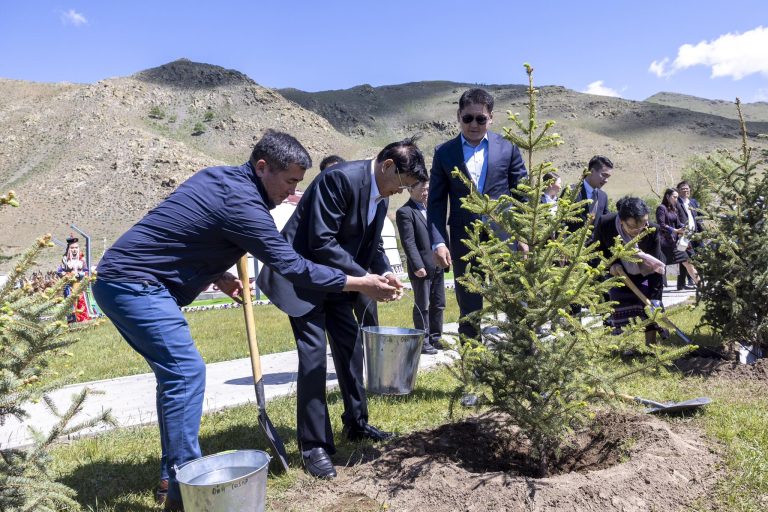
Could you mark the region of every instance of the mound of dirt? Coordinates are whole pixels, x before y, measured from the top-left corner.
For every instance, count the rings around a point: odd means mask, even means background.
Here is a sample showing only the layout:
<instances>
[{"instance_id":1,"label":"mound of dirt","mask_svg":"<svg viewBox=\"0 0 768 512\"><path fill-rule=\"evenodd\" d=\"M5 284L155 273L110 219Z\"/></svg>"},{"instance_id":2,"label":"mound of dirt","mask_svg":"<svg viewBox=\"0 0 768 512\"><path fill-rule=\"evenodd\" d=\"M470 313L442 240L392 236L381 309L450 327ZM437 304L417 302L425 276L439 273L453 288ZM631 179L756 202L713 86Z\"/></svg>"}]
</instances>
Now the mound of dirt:
<instances>
[{"instance_id":1,"label":"mound of dirt","mask_svg":"<svg viewBox=\"0 0 768 512\"><path fill-rule=\"evenodd\" d=\"M735 360L720 359L707 357L692 357L676 360L674 366L685 375L692 376L702 376L727 379L755 380L768 381L768 359L765 358L759 359L753 364L742 364Z\"/></svg>"},{"instance_id":2,"label":"mound of dirt","mask_svg":"<svg viewBox=\"0 0 768 512\"><path fill-rule=\"evenodd\" d=\"M556 468L557 475L539 479L525 476L529 469L525 461L529 448L525 443L500 440L496 433L499 426L498 418L480 417L395 439L382 451L366 451L363 462L339 469L339 477L331 482L318 482L309 477L293 490L270 502L272 510L285 511L333 510L339 512L388 510L397 512L424 511L506 511L510 510L555 511L675 511L710 492L718 477L717 456L711 451L700 433L683 425L670 425L659 419L647 416L613 413L600 415L592 426L575 434Z\"/></svg>"}]
</instances>

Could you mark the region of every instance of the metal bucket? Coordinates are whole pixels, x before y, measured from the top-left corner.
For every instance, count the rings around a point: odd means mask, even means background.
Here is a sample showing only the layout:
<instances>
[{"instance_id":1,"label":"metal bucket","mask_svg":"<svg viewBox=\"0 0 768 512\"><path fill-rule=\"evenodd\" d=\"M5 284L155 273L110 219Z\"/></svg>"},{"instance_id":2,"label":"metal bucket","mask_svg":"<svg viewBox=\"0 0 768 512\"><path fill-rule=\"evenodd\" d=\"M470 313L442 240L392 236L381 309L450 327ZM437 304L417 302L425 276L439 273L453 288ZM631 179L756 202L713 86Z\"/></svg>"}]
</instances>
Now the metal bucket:
<instances>
[{"instance_id":1,"label":"metal bucket","mask_svg":"<svg viewBox=\"0 0 768 512\"><path fill-rule=\"evenodd\" d=\"M264 512L265 506L267 476L270 457L267 453L257 450L233 450L196 459L183 465L176 470L176 478L179 484L185 512Z\"/></svg>"},{"instance_id":2,"label":"metal bucket","mask_svg":"<svg viewBox=\"0 0 768 512\"><path fill-rule=\"evenodd\" d=\"M362 327L365 362L366 389L372 394L404 395L412 392L415 384L425 331L407 328L370 326Z\"/></svg>"}]
</instances>

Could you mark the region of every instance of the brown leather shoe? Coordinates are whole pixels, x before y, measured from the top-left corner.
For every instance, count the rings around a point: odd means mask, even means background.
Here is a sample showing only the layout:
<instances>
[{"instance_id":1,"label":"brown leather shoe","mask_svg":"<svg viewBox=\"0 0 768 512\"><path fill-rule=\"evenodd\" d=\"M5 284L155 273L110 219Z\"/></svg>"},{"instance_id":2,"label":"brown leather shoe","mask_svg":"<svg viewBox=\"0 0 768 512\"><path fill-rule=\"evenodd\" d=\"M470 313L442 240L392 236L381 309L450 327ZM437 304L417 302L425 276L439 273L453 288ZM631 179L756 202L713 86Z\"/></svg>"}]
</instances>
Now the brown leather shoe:
<instances>
[{"instance_id":1,"label":"brown leather shoe","mask_svg":"<svg viewBox=\"0 0 768 512\"><path fill-rule=\"evenodd\" d=\"M161 479L158 484L155 490L155 502L159 505L164 505L166 501L168 490L168 479Z\"/></svg>"},{"instance_id":2,"label":"brown leather shoe","mask_svg":"<svg viewBox=\"0 0 768 512\"><path fill-rule=\"evenodd\" d=\"M184 507L181 501L177 501L173 499L168 499L168 497L165 501L164 512L184 512Z\"/></svg>"}]
</instances>

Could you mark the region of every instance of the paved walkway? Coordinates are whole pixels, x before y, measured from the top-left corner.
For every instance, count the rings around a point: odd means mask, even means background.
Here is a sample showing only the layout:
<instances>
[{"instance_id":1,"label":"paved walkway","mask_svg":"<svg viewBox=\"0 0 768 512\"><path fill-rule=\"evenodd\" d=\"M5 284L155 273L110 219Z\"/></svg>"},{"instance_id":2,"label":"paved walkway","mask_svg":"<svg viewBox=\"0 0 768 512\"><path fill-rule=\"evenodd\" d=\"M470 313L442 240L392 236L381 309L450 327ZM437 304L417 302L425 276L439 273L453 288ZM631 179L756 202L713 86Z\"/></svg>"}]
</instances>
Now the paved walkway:
<instances>
[{"instance_id":1,"label":"paved walkway","mask_svg":"<svg viewBox=\"0 0 768 512\"><path fill-rule=\"evenodd\" d=\"M155 386L154 374L144 374L72 385L56 390L49 395L60 410L66 410L73 396L86 387L99 392L88 399L83 410L76 420L82 421L96 416L105 409L111 409L113 415L121 427L156 423ZM207 365L206 388L204 407L206 413L255 401L255 396L250 359L245 358ZM293 351L262 356L262 369L264 376L266 400L294 393L298 363L297 352ZM4 448L25 446L31 444L30 426L47 433L57 420L41 402L28 407L29 417L24 423L11 418L0 429L0 447ZM435 355L422 355L419 367L421 371L449 362L456 356L454 351L442 351ZM664 294L666 307L681 303L694 294L689 291L678 292L673 288L666 288ZM329 353L327 387L332 388L338 386L332 360ZM110 428L102 426L77 433L77 437L91 435L105 431ZM458 323L444 325L445 334L457 334Z\"/></svg>"}]
</instances>

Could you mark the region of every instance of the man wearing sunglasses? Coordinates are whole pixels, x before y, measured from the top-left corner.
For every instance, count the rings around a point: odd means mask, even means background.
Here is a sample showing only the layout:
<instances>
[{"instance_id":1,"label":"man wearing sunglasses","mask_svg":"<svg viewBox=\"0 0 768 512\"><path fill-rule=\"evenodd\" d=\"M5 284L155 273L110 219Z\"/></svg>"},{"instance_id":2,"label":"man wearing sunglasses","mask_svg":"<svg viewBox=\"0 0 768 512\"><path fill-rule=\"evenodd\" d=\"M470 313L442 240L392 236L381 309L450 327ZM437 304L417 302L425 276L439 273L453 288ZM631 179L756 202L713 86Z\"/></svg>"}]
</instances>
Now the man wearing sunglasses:
<instances>
[{"instance_id":1,"label":"man wearing sunglasses","mask_svg":"<svg viewBox=\"0 0 768 512\"><path fill-rule=\"evenodd\" d=\"M510 194L527 172L519 149L497 133L487 131L493 119L494 99L486 90L476 88L465 91L460 98L457 117L461 131L459 135L436 148L431 171L427 214L432 246L436 263L444 269L453 264L456 281L456 296L462 318L468 314L482 309L482 296L467 291L457 280L465 273L468 262L461 259L469 251L462 241L467 237L465 228L480 217L462 208L461 199L469 194L470 190L460 179L451 176L455 166L471 180L472 187L494 199ZM461 320L458 333L475 338L478 333L472 324ZM450 204L450 216L447 220L447 212Z\"/></svg>"},{"instance_id":2,"label":"man wearing sunglasses","mask_svg":"<svg viewBox=\"0 0 768 512\"><path fill-rule=\"evenodd\" d=\"M298 351L299 363L297 381L297 436L306 471L316 478L334 478L336 473L331 457L336 451L326 399L326 344L330 345L344 406L342 417L343 432L348 439L382 441L393 435L369 425L366 393L363 384L363 350L359 326L352 311L358 294L303 289L267 267L259 275L258 284L273 303L289 316ZM314 263L327 265L354 276L364 276L371 272L385 277L389 284L399 289L403 286L393 273L383 247L381 233L388 206L388 198L426 180L427 174L422 153L415 144L415 137L387 145L374 160L349 161L328 167L309 185L282 233L295 251Z\"/></svg>"}]
</instances>

